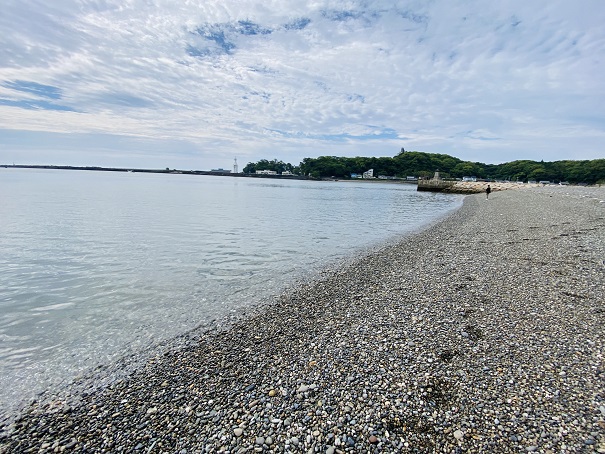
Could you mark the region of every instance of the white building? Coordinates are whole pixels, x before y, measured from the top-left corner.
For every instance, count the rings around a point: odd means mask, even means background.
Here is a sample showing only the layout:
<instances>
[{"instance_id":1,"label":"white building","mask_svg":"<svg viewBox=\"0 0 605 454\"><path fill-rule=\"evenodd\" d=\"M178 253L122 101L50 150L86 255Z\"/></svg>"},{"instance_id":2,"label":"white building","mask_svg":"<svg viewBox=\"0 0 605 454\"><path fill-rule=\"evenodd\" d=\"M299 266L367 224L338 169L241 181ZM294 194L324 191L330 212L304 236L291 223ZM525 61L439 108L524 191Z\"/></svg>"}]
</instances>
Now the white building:
<instances>
[{"instance_id":1,"label":"white building","mask_svg":"<svg viewBox=\"0 0 605 454\"><path fill-rule=\"evenodd\" d=\"M259 175L277 175L277 173L276 171L268 170L256 170L256 174Z\"/></svg>"}]
</instances>

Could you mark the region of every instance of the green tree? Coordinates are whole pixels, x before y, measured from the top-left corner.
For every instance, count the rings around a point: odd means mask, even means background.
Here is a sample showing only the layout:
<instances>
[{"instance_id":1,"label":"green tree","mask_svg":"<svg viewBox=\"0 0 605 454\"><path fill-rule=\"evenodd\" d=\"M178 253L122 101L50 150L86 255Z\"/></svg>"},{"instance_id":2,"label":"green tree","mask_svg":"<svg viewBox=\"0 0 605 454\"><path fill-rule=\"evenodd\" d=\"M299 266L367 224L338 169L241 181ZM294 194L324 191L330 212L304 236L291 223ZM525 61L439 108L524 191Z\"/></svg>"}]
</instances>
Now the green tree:
<instances>
[{"instance_id":1,"label":"green tree","mask_svg":"<svg viewBox=\"0 0 605 454\"><path fill-rule=\"evenodd\" d=\"M296 169L292 164L288 163L284 163L283 161L275 159L269 161L265 159L262 159L255 163L250 162L244 167L243 172L246 173L254 173L261 170L269 170L274 171L280 174L284 171L288 170L288 171L292 172Z\"/></svg>"}]
</instances>

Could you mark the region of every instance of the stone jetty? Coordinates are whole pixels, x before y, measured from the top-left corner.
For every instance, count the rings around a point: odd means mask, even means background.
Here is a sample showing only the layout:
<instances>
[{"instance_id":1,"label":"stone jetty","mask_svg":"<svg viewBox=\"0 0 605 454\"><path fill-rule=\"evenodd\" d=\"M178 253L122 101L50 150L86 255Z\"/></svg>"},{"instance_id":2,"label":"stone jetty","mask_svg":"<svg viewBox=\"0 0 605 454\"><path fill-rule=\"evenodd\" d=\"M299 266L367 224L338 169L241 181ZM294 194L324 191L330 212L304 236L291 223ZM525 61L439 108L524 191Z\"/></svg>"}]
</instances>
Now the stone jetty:
<instances>
[{"instance_id":1,"label":"stone jetty","mask_svg":"<svg viewBox=\"0 0 605 454\"><path fill-rule=\"evenodd\" d=\"M332 267L312 281L300 284L230 324L195 334L156 353L142 366L103 387L46 396L1 429L0 452L223 453L312 453L467 452L518 453L605 452L605 188L546 187L522 191L495 192L488 201L481 195L468 195L462 208L426 230L379 248L355 262Z\"/></svg>"},{"instance_id":2,"label":"stone jetty","mask_svg":"<svg viewBox=\"0 0 605 454\"><path fill-rule=\"evenodd\" d=\"M464 194L472 194L485 192L488 184L493 192L514 189L527 189L539 187L543 187L545 185L534 183L509 182L464 181L460 181L446 180L433 178L428 180L418 180L418 191L440 192Z\"/></svg>"}]
</instances>

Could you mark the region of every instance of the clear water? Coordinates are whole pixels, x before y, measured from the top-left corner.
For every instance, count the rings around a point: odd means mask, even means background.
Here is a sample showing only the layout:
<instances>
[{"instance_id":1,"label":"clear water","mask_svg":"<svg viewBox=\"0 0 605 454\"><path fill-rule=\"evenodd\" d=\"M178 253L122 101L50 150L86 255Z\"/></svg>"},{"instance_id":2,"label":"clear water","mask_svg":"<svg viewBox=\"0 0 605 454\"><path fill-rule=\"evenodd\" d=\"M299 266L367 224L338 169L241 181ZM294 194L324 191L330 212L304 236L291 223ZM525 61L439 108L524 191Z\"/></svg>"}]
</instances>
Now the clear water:
<instances>
[{"instance_id":1,"label":"clear water","mask_svg":"<svg viewBox=\"0 0 605 454\"><path fill-rule=\"evenodd\" d=\"M42 391L68 381L100 364L108 364L128 352L133 352L183 333L275 294L292 282L327 265L430 223L461 204L460 196L417 192L414 185L385 183L290 181L226 177L76 171L0 169L0 410L13 409Z\"/></svg>"}]
</instances>

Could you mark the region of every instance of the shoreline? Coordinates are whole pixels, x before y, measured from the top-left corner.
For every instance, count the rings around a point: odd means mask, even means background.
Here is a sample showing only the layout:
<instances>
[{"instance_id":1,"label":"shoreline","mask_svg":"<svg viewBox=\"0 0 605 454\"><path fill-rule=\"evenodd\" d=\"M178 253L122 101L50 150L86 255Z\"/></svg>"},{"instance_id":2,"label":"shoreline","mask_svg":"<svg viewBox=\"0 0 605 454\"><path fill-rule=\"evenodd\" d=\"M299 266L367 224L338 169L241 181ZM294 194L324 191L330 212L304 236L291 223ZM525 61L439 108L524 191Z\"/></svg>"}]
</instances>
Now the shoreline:
<instances>
[{"instance_id":1,"label":"shoreline","mask_svg":"<svg viewBox=\"0 0 605 454\"><path fill-rule=\"evenodd\" d=\"M15 422L1 431L0 452L47 451L59 450L97 452L116 450L151 452L243 452L250 451L283 452L411 452L468 450L473 452L566 451L605 452L605 297L602 284L605 280L605 191L601 188L549 187L493 193L488 202L480 195L466 197L463 207L435 224L340 268L326 271L321 278L288 291L224 328L196 334L189 344L150 359L145 366L104 389L30 408Z\"/></svg>"}]
</instances>

